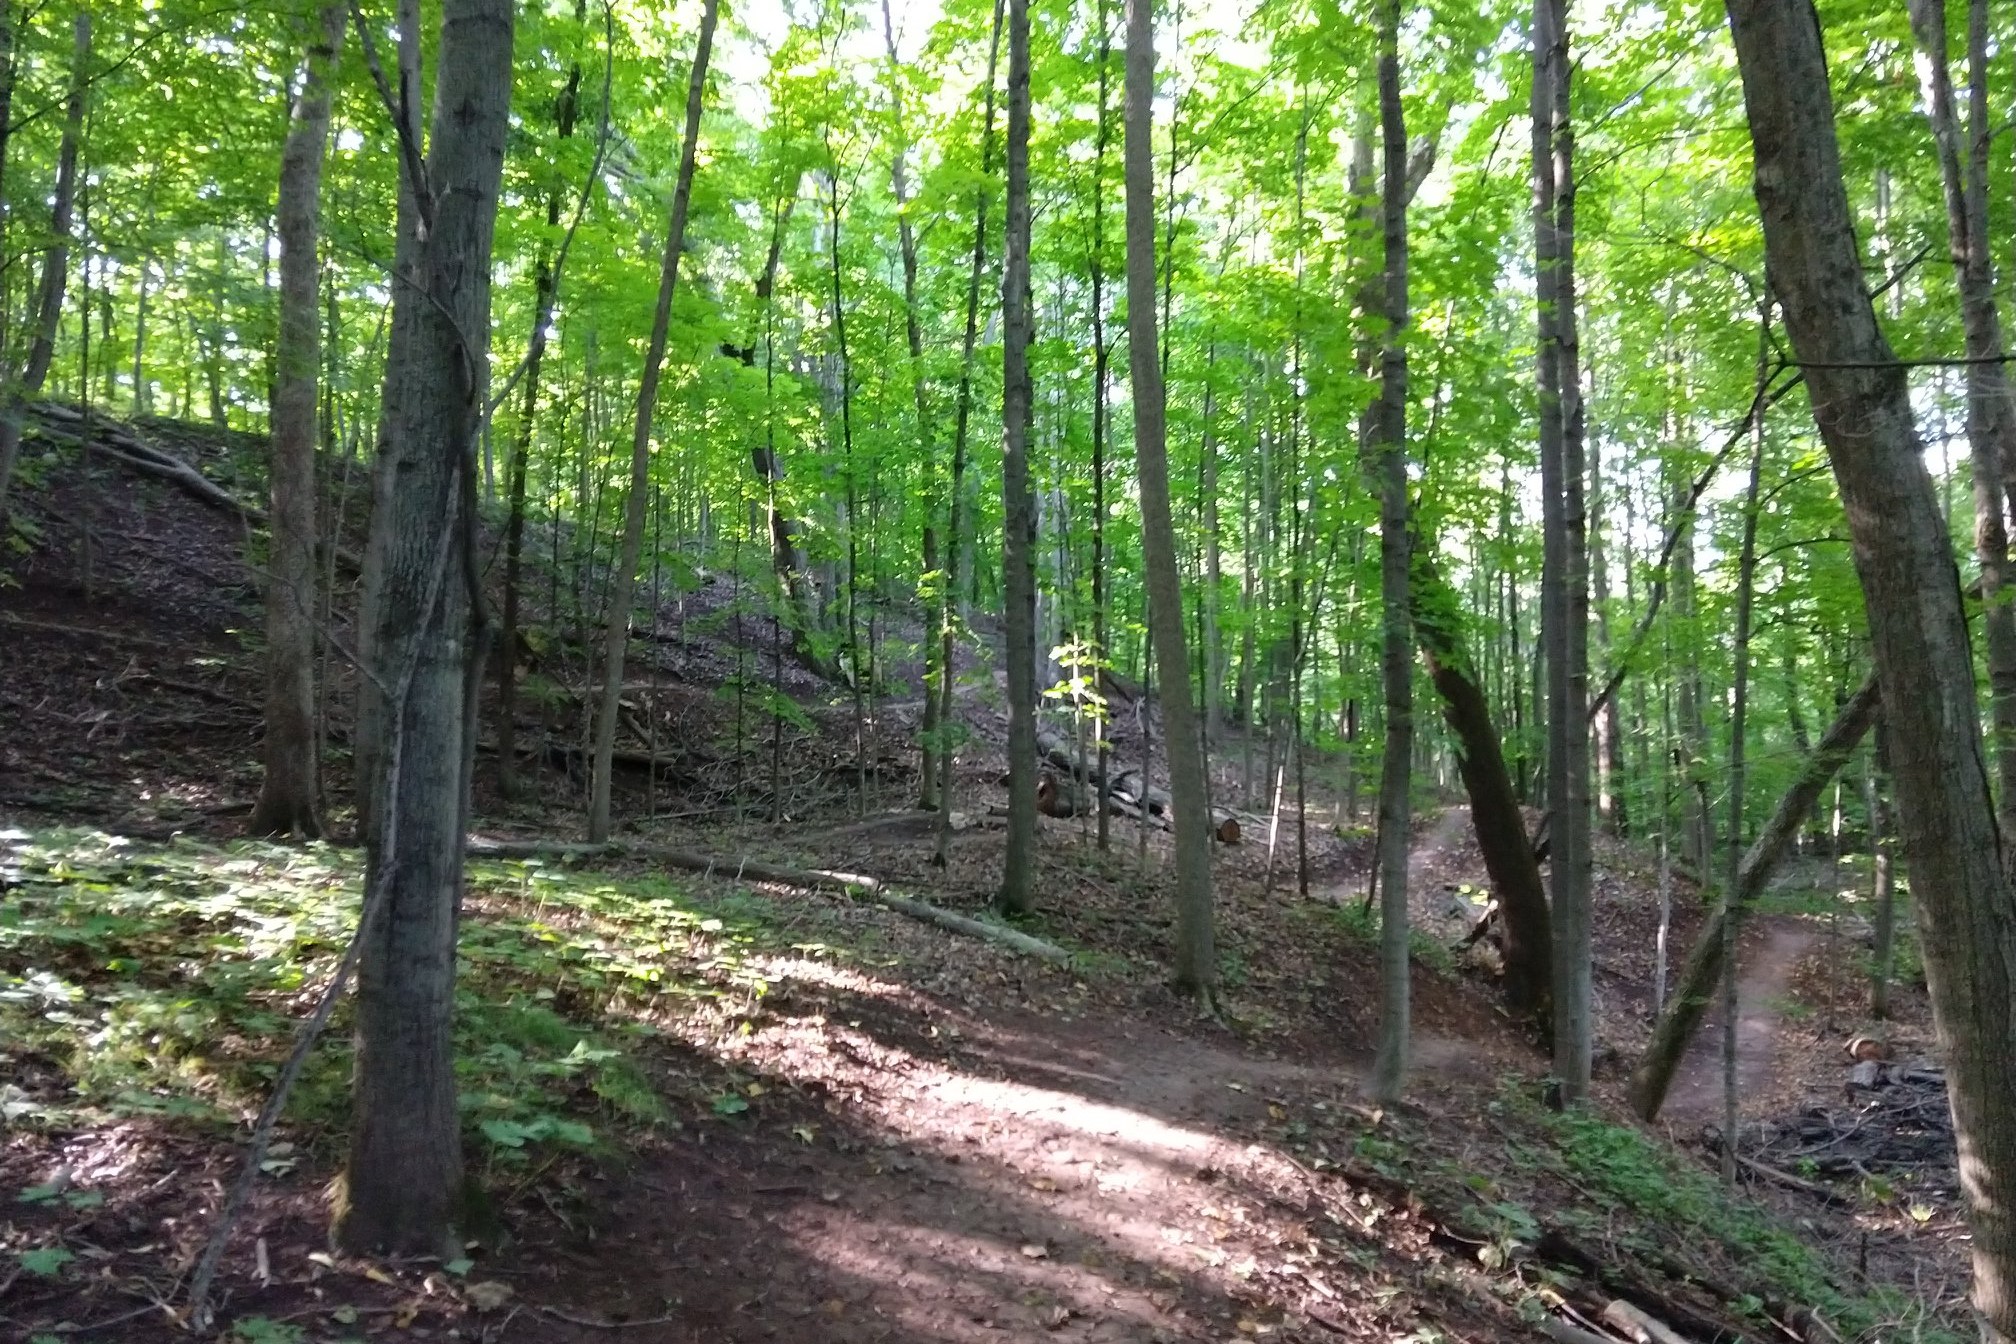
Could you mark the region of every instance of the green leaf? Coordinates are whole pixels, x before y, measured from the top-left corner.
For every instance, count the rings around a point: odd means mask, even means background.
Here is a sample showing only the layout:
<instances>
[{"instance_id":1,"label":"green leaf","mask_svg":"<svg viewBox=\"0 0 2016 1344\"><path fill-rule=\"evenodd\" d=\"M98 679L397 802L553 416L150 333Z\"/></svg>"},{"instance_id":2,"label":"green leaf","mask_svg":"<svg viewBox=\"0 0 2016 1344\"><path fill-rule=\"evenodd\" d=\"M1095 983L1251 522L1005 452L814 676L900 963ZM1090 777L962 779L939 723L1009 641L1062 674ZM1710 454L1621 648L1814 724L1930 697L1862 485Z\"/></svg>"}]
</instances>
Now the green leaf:
<instances>
[{"instance_id":1,"label":"green leaf","mask_svg":"<svg viewBox=\"0 0 2016 1344\"><path fill-rule=\"evenodd\" d=\"M18 1259L22 1271L32 1275L47 1278L55 1278L59 1276L64 1266L76 1258L74 1253L62 1247L46 1247L19 1252Z\"/></svg>"}]
</instances>

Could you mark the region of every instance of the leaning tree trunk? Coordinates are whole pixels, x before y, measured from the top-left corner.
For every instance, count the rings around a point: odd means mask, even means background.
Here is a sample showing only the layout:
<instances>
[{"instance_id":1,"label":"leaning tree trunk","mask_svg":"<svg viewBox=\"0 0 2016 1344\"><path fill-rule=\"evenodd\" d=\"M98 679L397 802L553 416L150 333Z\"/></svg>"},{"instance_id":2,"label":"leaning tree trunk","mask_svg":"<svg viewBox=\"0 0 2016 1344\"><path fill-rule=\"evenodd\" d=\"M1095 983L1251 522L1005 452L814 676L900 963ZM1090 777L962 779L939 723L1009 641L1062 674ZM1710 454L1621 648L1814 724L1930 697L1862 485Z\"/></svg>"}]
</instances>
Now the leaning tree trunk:
<instances>
[{"instance_id":1,"label":"leaning tree trunk","mask_svg":"<svg viewBox=\"0 0 2016 1344\"><path fill-rule=\"evenodd\" d=\"M2007 1085L2007 1043L2016 1036L2016 895L2002 865L2003 848L1981 736L1964 599L1947 532L1913 419L1908 379L1881 331L1865 283L1839 157L1821 28L1812 0L1730 0L1728 7L1748 108L1766 252L1794 351L1806 369L1815 416L1845 505L1885 709L1904 855L1910 867L1928 982L1947 1072L1962 1184L1973 1232L1974 1304L1990 1340L2016 1340L2016 1092Z\"/></svg>"},{"instance_id":2,"label":"leaning tree trunk","mask_svg":"<svg viewBox=\"0 0 2016 1344\"><path fill-rule=\"evenodd\" d=\"M1659 1019L1631 1083L1631 1103L1641 1118L1654 1119L1663 1105L1674 1074L1707 1009L1722 972L1726 950L1725 931L1733 909L1738 924L1770 880L1776 866L1797 835L1812 806L1847 761L1878 716L1880 700L1877 682L1873 676L1847 701L1744 856L1723 903L1699 935L1680 976L1679 985Z\"/></svg>"},{"instance_id":3,"label":"leaning tree trunk","mask_svg":"<svg viewBox=\"0 0 2016 1344\"><path fill-rule=\"evenodd\" d=\"M1211 832L1202 744L1197 734L1167 467L1164 383L1157 342L1154 186L1152 150L1154 67L1152 0L1127 0L1123 95L1126 274L1134 431L1142 512L1142 537L1156 665L1162 672L1162 705L1174 812L1177 939L1174 974L1176 984L1210 1002L1216 979L1212 905Z\"/></svg>"},{"instance_id":4,"label":"leaning tree trunk","mask_svg":"<svg viewBox=\"0 0 2016 1344\"><path fill-rule=\"evenodd\" d=\"M65 294L77 176L78 149L90 79L91 19L88 10L75 17L73 63L51 210L50 238L45 250L36 303L36 318L29 354L14 385L0 406L0 529L4 529L7 497L22 435L25 403L41 392L52 363Z\"/></svg>"},{"instance_id":5,"label":"leaning tree trunk","mask_svg":"<svg viewBox=\"0 0 2016 1344\"><path fill-rule=\"evenodd\" d=\"M606 842L610 830L614 743L634 595L636 571L640 561L646 517L650 452L657 401L695 170L706 73L718 12L718 0L706 0L690 75L682 150L672 203L651 334L640 381L634 425L624 531L608 591L602 681L595 721L588 834L590 843Z\"/></svg>"},{"instance_id":6,"label":"leaning tree trunk","mask_svg":"<svg viewBox=\"0 0 2016 1344\"><path fill-rule=\"evenodd\" d=\"M361 626L365 666L358 732L367 860L358 983L352 1137L334 1231L339 1244L350 1251L457 1256L464 1182L453 1056L454 970L478 684L485 636L476 514L477 429L484 404L492 243L509 121L514 6L507 0L443 0L431 143L422 166L417 130L417 88L401 69L401 194L393 308ZM402 7L401 56L418 60L419 22L417 5Z\"/></svg>"},{"instance_id":7,"label":"leaning tree trunk","mask_svg":"<svg viewBox=\"0 0 2016 1344\"><path fill-rule=\"evenodd\" d=\"M1033 556L1037 518L1029 477L1028 450L1033 414L1028 352L1032 329L1030 280L1031 210L1029 183L1030 65L1028 0L1008 0L1007 208L1003 278L1003 603L1004 653L1008 700L1009 815L1003 880L997 902L1004 911L1023 914L1033 907L1036 844L1035 603Z\"/></svg>"},{"instance_id":8,"label":"leaning tree trunk","mask_svg":"<svg viewBox=\"0 0 2016 1344\"><path fill-rule=\"evenodd\" d=\"M320 353L318 242L320 179L331 115L330 74L347 24L347 5L333 2L320 11L320 29L309 45L282 158L277 211L280 248L280 288L270 468L271 542L266 594L267 670L262 789L247 827L252 834L320 836L314 678L316 444Z\"/></svg>"},{"instance_id":9,"label":"leaning tree trunk","mask_svg":"<svg viewBox=\"0 0 2016 1344\"><path fill-rule=\"evenodd\" d=\"M1442 578L1426 545L1415 556L1412 600L1415 628L1433 683L1443 701L1445 720L1457 740L1459 770L1470 801L1472 827L1502 913L1505 1008L1513 1019L1549 1029L1552 966L1550 914L1544 885L1484 692L1463 639L1458 596Z\"/></svg>"},{"instance_id":10,"label":"leaning tree trunk","mask_svg":"<svg viewBox=\"0 0 2016 1344\"><path fill-rule=\"evenodd\" d=\"M1406 145L1398 61L1399 0L1388 0L1380 6L1378 78L1383 147L1384 335L1375 449L1379 455L1385 745L1379 804L1382 980L1380 1045L1369 1089L1381 1101L1397 1099L1406 1074L1410 1025L1410 941L1408 870L1413 722L1409 520L1405 442L1407 374L1404 334L1408 316L1408 259L1406 233Z\"/></svg>"}]
</instances>

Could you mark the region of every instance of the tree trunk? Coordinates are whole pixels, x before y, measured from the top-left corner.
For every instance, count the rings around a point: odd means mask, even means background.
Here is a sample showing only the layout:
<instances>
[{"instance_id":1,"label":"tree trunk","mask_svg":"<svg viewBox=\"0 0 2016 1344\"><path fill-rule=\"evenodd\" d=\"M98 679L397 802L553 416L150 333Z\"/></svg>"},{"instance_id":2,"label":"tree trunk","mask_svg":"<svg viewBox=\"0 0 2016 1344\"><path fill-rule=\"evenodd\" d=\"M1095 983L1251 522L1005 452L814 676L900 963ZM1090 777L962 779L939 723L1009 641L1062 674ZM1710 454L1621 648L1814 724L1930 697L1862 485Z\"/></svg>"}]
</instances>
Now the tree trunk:
<instances>
[{"instance_id":1,"label":"tree trunk","mask_svg":"<svg viewBox=\"0 0 2016 1344\"><path fill-rule=\"evenodd\" d=\"M1588 601L1585 550L1583 432L1574 266L1574 179L1567 10L1564 0L1536 0L1534 15L1533 140L1542 468L1552 578L1547 584L1548 776L1555 973L1553 991L1554 1069L1567 1104L1587 1096L1591 1063L1590 969L1589 738L1586 726Z\"/></svg>"},{"instance_id":2,"label":"tree trunk","mask_svg":"<svg viewBox=\"0 0 2016 1344\"><path fill-rule=\"evenodd\" d=\"M431 148L419 173L416 96L401 103L402 182L395 286L361 630L365 665L359 723L360 791L367 854L356 1016L353 1131L334 1235L342 1248L360 1253L460 1255L456 1226L464 1193L453 1053L455 947L483 636L476 511L477 429L484 404L492 241L509 121L514 6L506 0L444 0ZM402 10L401 48L417 59L420 34L417 7Z\"/></svg>"},{"instance_id":3,"label":"tree trunk","mask_svg":"<svg viewBox=\"0 0 2016 1344\"><path fill-rule=\"evenodd\" d=\"M996 82L1005 0L995 0L986 81L981 183L975 194L974 240L968 274L960 379L956 398L952 464L946 503L947 526L945 550L947 573L939 614L940 662L945 671L938 688L940 729L946 733L953 719L953 689L960 588L966 530L961 527L965 498L966 456L973 398L973 375L978 335L982 276L986 257L986 225L989 208L996 101ZM948 864L952 825L953 746L949 742L940 759L939 816L934 853L934 863L941 868Z\"/></svg>"},{"instance_id":4,"label":"tree trunk","mask_svg":"<svg viewBox=\"0 0 2016 1344\"><path fill-rule=\"evenodd\" d=\"M1730 713L1728 772L1729 813L1722 890L1733 893L1740 883L1747 759L1746 746L1748 689L1756 567L1756 539L1766 426L1761 414L1752 420L1753 447L1747 481L1740 548ZM1721 1163L1724 1184L1733 1190L1738 1178L1739 1048L1739 936L1746 908L1740 902L1726 900L1721 920L1721 991L1723 1014L1723 1111ZM1770 303L1767 293L1760 319L1756 394L1761 401L1771 376Z\"/></svg>"},{"instance_id":5,"label":"tree trunk","mask_svg":"<svg viewBox=\"0 0 2016 1344\"><path fill-rule=\"evenodd\" d=\"M1126 266L1130 371L1150 627L1162 685L1161 699L1174 807L1177 925L1174 978L1177 985L1211 1002L1216 980L1212 901L1211 832L1202 746L1197 733L1167 466L1165 392L1158 350L1155 292L1157 278L1152 147L1154 76L1153 0L1127 0L1123 96Z\"/></svg>"},{"instance_id":6,"label":"tree trunk","mask_svg":"<svg viewBox=\"0 0 2016 1344\"><path fill-rule=\"evenodd\" d=\"M1591 707L1595 740L1595 762L1598 784L1596 792L1597 813L1610 834L1621 836L1629 832L1629 811L1624 792L1625 780L1622 723L1614 692ZM1613 658L1609 616L1610 595L1608 553L1600 524L1588 530L1589 571L1593 622L1599 656L1606 668ZM1588 496L1591 512L1600 518L1603 501L1602 451L1599 447L1588 455Z\"/></svg>"},{"instance_id":7,"label":"tree trunk","mask_svg":"<svg viewBox=\"0 0 2016 1344\"><path fill-rule=\"evenodd\" d=\"M36 303L36 318L29 354L0 410L0 536L4 536L7 497L22 435L25 404L41 392L53 360L65 293L77 179L78 149L90 79L91 17L87 10L75 15L73 61L51 211L50 239L45 249ZM7 83L11 97L12 70Z\"/></svg>"},{"instance_id":8,"label":"tree trunk","mask_svg":"<svg viewBox=\"0 0 2016 1344\"><path fill-rule=\"evenodd\" d=\"M1381 1041L1370 1082L1371 1095L1385 1102L1399 1097L1408 1064L1410 1021L1410 942L1408 871L1413 730L1410 552L1406 458L1406 406L1408 375L1404 337L1408 316L1408 285L1406 147L1398 56L1399 0L1380 4L1378 80L1383 150L1382 208L1384 268L1382 304L1384 323L1376 438L1380 491L1385 743L1379 807L1380 840L1377 861L1381 886Z\"/></svg>"},{"instance_id":9,"label":"tree trunk","mask_svg":"<svg viewBox=\"0 0 2016 1344\"><path fill-rule=\"evenodd\" d=\"M1098 83L1092 197L1093 226L1089 260L1090 300L1094 348L1093 354L1092 483L1093 489L1091 597L1096 660L1095 685L1105 684L1100 669L1111 662L1105 539L1108 509L1106 495L1108 411L1107 403L1111 354L1105 331L1105 246L1104 209L1109 123L1111 33L1108 0L1099 0L1097 15L1100 37L1097 51ZM1100 797L1097 824L1097 846L1104 853L1110 846L1108 766L1110 707L1103 704L1096 726Z\"/></svg>"},{"instance_id":10,"label":"tree trunk","mask_svg":"<svg viewBox=\"0 0 2016 1344\"><path fill-rule=\"evenodd\" d=\"M561 258L542 249L535 271L533 321L522 372L524 383L507 476L507 518L504 545L505 573L499 645L497 731L497 779L500 795L509 802L519 795L516 754L517 676L524 541L528 475L549 328L558 294ZM575 63L555 107L556 132L562 140L571 138L577 122L581 68ZM557 181L547 195L546 225L549 230L558 228L563 197ZM604 128L607 124L607 83L605 78Z\"/></svg>"},{"instance_id":11,"label":"tree trunk","mask_svg":"<svg viewBox=\"0 0 2016 1344\"><path fill-rule=\"evenodd\" d=\"M2007 1044L2016 1034L2016 895L2003 867L2003 846L1983 751L1963 593L1913 417L1908 382L1879 326L1864 280L1841 170L1821 28L1811 0L1732 0L1728 7L1750 121L1767 255L1794 351L1805 365L1815 414L1845 504L1885 708L1904 854L1910 866L1928 981L1947 1072L1963 1189L1973 1230L1974 1303L1989 1339L2016 1340L2016 1095L2007 1082Z\"/></svg>"},{"instance_id":12,"label":"tree trunk","mask_svg":"<svg viewBox=\"0 0 2016 1344\"><path fill-rule=\"evenodd\" d=\"M706 73L718 12L718 0L706 0L690 75L682 149L672 204L650 339L641 376L635 416L624 529L608 597L602 691L595 722L588 837L594 843L606 841L610 832L614 739L632 611L636 572L640 562L648 496L649 461L658 393L695 171Z\"/></svg>"},{"instance_id":13,"label":"tree trunk","mask_svg":"<svg viewBox=\"0 0 2016 1344\"><path fill-rule=\"evenodd\" d=\"M1458 767L1470 800L1471 818L1479 849L1503 914L1506 1008L1512 1019L1548 1027L1552 968L1550 916L1545 890L1485 695L1463 640L1458 598L1441 577L1431 552L1423 545L1415 556L1413 606L1415 629L1434 684L1444 703L1444 716L1458 743Z\"/></svg>"},{"instance_id":14,"label":"tree trunk","mask_svg":"<svg viewBox=\"0 0 2016 1344\"><path fill-rule=\"evenodd\" d=\"M266 592L267 674L262 789L247 826L252 835L320 836L314 695L316 496L316 446L320 357L320 309L318 245L321 172L331 115L330 75L348 21L347 5L333 2L319 12L319 33L310 41L283 151L277 210L280 247L280 292L270 468L270 558Z\"/></svg>"},{"instance_id":15,"label":"tree trunk","mask_svg":"<svg viewBox=\"0 0 2016 1344\"><path fill-rule=\"evenodd\" d=\"M1031 212L1029 181L1030 65L1028 0L1007 0L1008 50L1007 212L1003 278L1003 622L1008 704L1009 819L1003 880L997 903L1007 913L1027 913L1033 906L1036 844L1035 671L1035 584L1033 562L1036 521L1029 474L1028 448L1033 416L1028 350L1032 334L1030 278Z\"/></svg>"},{"instance_id":16,"label":"tree trunk","mask_svg":"<svg viewBox=\"0 0 2016 1344\"><path fill-rule=\"evenodd\" d=\"M1849 758L1878 715L1880 700L1877 680L1872 676L1844 705L1789 790L1783 796L1743 858L1733 886L1725 892L1723 905L1701 932L1682 971L1679 982L1632 1079L1632 1106L1647 1121L1657 1116L1679 1062L1700 1023L1721 973L1724 953L1723 929L1732 905L1741 917L1762 891L1814 803Z\"/></svg>"},{"instance_id":17,"label":"tree trunk","mask_svg":"<svg viewBox=\"0 0 2016 1344\"><path fill-rule=\"evenodd\" d=\"M927 465L935 461L935 444L924 365L924 350L917 295L917 254L910 212L906 162L909 146L904 128L900 62L889 0L883 0L882 9L890 78L890 92L897 135L892 152L891 185L897 208L899 243L903 273L905 323L912 378L918 452ZM938 758L944 747L939 721L938 682L950 676L950 663L941 659L928 638L923 642L926 668L918 808L928 811L937 810L940 769ZM942 587L946 586L935 527L927 520L922 531L923 569Z\"/></svg>"},{"instance_id":18,"label":"tree trunk","mask_svg":"<svg viewBox=\"0 0 2016 1344\"><path fill-rule=\"evenodd\" d=\"M1975 517L1975 548L1980 574L1983 634L1990 691L1991 742L1998 783L1998 824L2005 835L2016 835L2016 605L2012 605L2008 526L2005 515L2003 475L2009 459L2016 459L2016 407L2001 359L2003 347L1988 234L1986 183L1987 136L1985 78L1986 13L1976 4L1969 39L1972 139L1963 157L1962 133L1949 66L1945 0L1909 0L1910 21L1924 60L1927 106L1941 171L1951 254L1960 295L1968 368L1967 430Z\"/></svg>"},{"instance_id":19,"label":"tree trunk","mask_svg":"<svg viewBox=\"0 0 2016 1344\"><path fill-rule=\"evenodd\" d=\"M779 495L784 473L775 448L775 412L766 409L764 438L750 449L752 467L764 491L764 507L773 568L781 590L779 595L791 612L794 651L800 662L818 675L830 677L836 670L820 651L816 637L818 621L815 587L798 544L799 528L786 511ZM763 346L767 389L774 378L774 288L788 223L796 203L796 180L788 193L773 206L771 239L764 268L756 283L755 295L763 310ZM739 357L745 367L754 367L759 346L753 333L748 344L740 347L723 347Z\"/></svg>"},{"instance_id":20,"label":"tree trunk","mask_svg":"<svg viewBox=\"0 0 2016 1344\"><path fill-rule=\"evenodd\" d=\"M1888 757L1885 726L1880 722L1876 723L1874 759L1864 778L1870 834L1872 905L1872 950L1870 1015L1882 1020L1890 1015L1890 995L1895 943L1895 886L1892 818L1888 792Z\"/></svg>"}]
</instances>

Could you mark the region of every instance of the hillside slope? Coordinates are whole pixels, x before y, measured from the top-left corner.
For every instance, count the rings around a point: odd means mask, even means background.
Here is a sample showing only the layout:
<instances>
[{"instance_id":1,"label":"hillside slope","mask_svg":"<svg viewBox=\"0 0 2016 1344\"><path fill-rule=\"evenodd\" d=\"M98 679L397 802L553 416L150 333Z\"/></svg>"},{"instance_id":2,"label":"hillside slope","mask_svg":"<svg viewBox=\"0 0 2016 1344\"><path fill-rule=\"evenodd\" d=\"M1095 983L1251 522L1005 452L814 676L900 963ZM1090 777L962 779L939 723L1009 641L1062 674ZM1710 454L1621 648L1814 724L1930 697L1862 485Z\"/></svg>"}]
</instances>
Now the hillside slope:
<instances>
[{"instance_id":1,"label":"hillside slope","mask_svg":"<svg viewBox=\"0 0 2016 1344\"><path fill-rule=\"evenodd\" d=\"M677 743L682 767L625 777L632 837L721 855L716 873L660 873L640 863L476 862L463 949L463 1048L472 1164L490 1200L470 1265L361 1266L323 1253L324 1188L341 1154L347 1043L337 1025L311 1067L226 1263L224 1315L245 1339L589 1338L836 1341L1616 1338L1619 1300L1695 1340L1875 1338L1957 1325L1950 1206L1868 1188L1837 1208L1789 1188L1725 1197L1693 1153L1618 1121L1615 1095L1648 1006L1651 894L1642 854L1604 846L1597 978L1608 1046L1596 1114L1560 1118L1539 1104L1542 1058L1502 1022L1488 976L1445 951L1482 879L1459 808L1425 822L1417 847L1416 1078L1406 1106L1374 1112L1357 1097L1376 1026L1374 934L1358 911L1366 844L1357 829L1311 826L1314 899L1296 896L1294 830L1217 851L1226 1016L1203 1020L1161 982L1169 931L1165 836L1120 823L1102 855L1079 820L1045 819L1037 933L1072 950L1069 966L1039 963L835 895L731 878L742 856L871 873L904 893L982 916L999 867L997 722L980 678L959 788L972 818L943 871L906 813L915 768L900 708L883 724L863 819L848 692L794 671L788 823L734 807L771 728L723 692L737 668L771 665L761 623L735 619L736 579L719 575L666 602L640 651L640 750ZM100 461L90 490L59 451L24 498L37 538L0 594L9 653L0 759L0 1182L13 1202L0 1233L0 1321L24 1334L103 1323L97 1338L156 1339L232 1173L239 1139L355 916L357 856L337 845L293 849L230 838L258 777L257 541L244 520L165 482ZM1760 1003L1794 992L1805 1008L1765 1018L1763 1108L1834 1083L1837 1030L1853 1021L1841 978L1815 973L1841 947L1819 934ZM566 836L578 826L565 751L555 751L537 801L505 808L478 796L485 832ZM185 428L139 427L231 487L250 444ZM547 748L575 740L572 721L546 710ZM1236 742L1216 763L1227 790L1242 772ZM564 649L564 616L548 611L546 649ZM565 653L548 653L542 676L567 684Z\"/></svg>"}]
</instances>

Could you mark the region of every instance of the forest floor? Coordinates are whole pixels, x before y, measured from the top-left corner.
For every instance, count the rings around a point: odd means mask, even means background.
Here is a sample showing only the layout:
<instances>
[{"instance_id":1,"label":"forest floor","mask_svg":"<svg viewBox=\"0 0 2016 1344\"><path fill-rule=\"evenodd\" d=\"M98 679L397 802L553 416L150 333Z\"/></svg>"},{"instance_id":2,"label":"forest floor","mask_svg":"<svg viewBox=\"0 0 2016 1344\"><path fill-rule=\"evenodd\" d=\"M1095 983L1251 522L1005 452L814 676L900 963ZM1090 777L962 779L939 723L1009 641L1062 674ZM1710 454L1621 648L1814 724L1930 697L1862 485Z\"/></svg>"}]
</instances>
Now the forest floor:
<instances>
[{"instance_id":1,"label":"forest floor","mask_svg":"<svg viewBox=\"0 0 2016 1344\"><path fill-rule=\"evenodd\" d=\"M695 572L638 651L634 753L660 762L621 779L625 837L721 854L721 872L663 874L642 862L472 861L462 953L461 1046L470 1167L487 1195L464 1263L366 1263L327 1251L328 1185L340 1166L349 1048L342 1017L309 1066L224 1261L219 1315L239 1341L939 1341L1516 1340L1574 1327L1599 1340L1631 1337L1613 1304L1630 1303L1696 1341L1933 1338L1960 1327L1964 1271L1947 1154L1913 1166L1722 1192L1702 1140L1721 1115L1720 1031L1704 1028L1655 1130L1625 1120L1623 1082L1648 1029L1657 918L1653 864L1642 846L1605 837L1598 854L1596 1106L1564 1117L1541 1104L1544 1055L1499 1014L1489 952L1453 952L1487 887L1461 805L1423 809L1409 873L1416 928L1413 1077L1405 1104L1374 1110L1360 1096L1377 1024L1376 916L1362 907L1371 837L1335 800L1336 764L1312 762L1308 827L1216 849L1223 998L1214 1017L1166 988L1168 837L1117 819L1104 852L1083 819L1043 819L1034 932L1073 953L1051 965L836 894L728 879L740 856L869 873L902 893L983 918L1002 863L1000 718L992 677L967 676L957 788L966 819L942 870L915 812L914 705L880 711L857 758L850 695L773 655L735 577ZM55 462L23 499L36 544L6 563L0 750L0 1331L9 1338L155 1340L176 1334L177 1291L241 1162L245 1131L356 914L358 855L339 845L284 846L233 838L258 781L259 623L243 523L154 482L106 474L90 491ZM1866 1030L1857 928L1832 914L1854 870L1809 857L1746 931L1739 1056L1746 1129L1842 1104L1846 1038ZM541 670L534 800L505 805L478 762L481 834L570 838L579 825L567 666L557 653ZM149 428L229 487L246 443L163 424ZM726 690L738 670L778 668L799 713L774 725ZM1885 1034L1899 1059L1930 1051L1922 989L1904 984ZM1246 792L1266 751L1236 742L1213 761L1219 797ZM1673 966L1701 923L1698 898L1677 892ZM1122 706L1118 752L1159 724ZM331 756L342 761L341 666Z\"/></svg>"}]
</instances>

